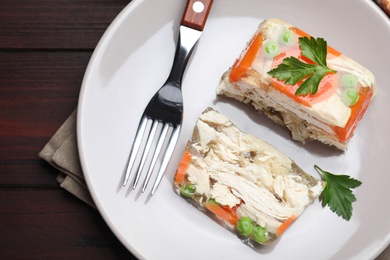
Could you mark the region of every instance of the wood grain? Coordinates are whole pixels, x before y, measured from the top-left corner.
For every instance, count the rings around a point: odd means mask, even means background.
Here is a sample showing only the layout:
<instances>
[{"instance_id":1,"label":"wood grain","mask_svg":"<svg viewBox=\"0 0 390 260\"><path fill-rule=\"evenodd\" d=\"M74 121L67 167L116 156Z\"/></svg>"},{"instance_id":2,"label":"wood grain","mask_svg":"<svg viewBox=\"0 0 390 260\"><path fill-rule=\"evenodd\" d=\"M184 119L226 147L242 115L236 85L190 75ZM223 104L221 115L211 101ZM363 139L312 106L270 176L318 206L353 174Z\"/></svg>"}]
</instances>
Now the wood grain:
<instances>
[{"instance_id":1,"label":"wood grain","mask_svg":"<svg viewBox=\"0 0 390 260\"><path fill-rule=\"evenodd\" d=\"M92 52L72 52L62 51L50 52L46 51L20 52L0 52L0 95L1 99L0 106L0 160L12 159L24 160L36 158L37 153L54 133L76 106L84 72Z\"/></svg>"},{"instance_id":2,"label":"wood grain","mask_svg":"<svg viewBox=\"0 0 390 260\"><path fill-rule=\"evenodd\" d=\"M38 157L38 153L76 107L82 79L89 60L97 43L111 22L130 1L116 0L2 0L0 10L0 231L0 259L134 259L132 255L118 240L110 230L98 212L61 188L55 179L59 171Z\"/></svg>"},{"instance_id":3,"label":"wood grain","mask_svg":"<svg viewBox=\"0 0 390 260\"><path fill-rule=\"evenodd\" d=\"M108 228L96 210L79 201L75 200L70 194L63 190L37 189L26 189L10 190L0 189L0 230L2 230L0 237L0 259L7 259L31 258L38 259L131 259L132 255L124 248ZM9 203L15 200L19 203Z\"/></svg>"},{"instance_id":4,"label":"wood grain","mask_svg":"<svg viewBox=\"0 0 390 260\"><path fill-rule=\"evenodd\" d=\"M1 22L0 31L0 49L91 49L95 47L101 36L115 17L130 1L118 0L86 0L82 1L78 0L20 0L16 1L12 0L2 0L0 11Z\"/></svg>"},{"instance_id":5,"label":"wood grain","mask_svg":"<svg viewBox=\"0 0 390 260\"><path fill-rule=\"evenodd\" d=\"M76 107L82 79L89 60L97 43L111 22L130 1L120 0L1 0L0 5L0 231L0 259L134 259L133 255L122 245L110 230L98 212L76 198L61 188L55 178L59 172L38 157L38 153Z\"/></svg>"}]
</instances>

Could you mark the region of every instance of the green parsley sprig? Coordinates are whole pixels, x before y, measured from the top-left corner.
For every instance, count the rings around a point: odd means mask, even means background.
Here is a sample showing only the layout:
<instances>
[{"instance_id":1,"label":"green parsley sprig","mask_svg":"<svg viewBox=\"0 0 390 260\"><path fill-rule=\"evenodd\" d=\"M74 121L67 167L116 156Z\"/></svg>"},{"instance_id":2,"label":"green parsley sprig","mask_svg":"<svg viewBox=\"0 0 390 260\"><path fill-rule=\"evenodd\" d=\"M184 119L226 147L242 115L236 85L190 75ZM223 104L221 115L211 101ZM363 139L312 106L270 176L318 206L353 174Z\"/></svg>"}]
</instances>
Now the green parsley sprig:
<instances>
[{"instance_id":1,"label":"green parsley sprig","mask_svg":"<svg viewBox=\"0 0 390 260\"><path fill-rule=\"evenodd\" d=\"M334 213L348 221L352 215L352 203L356 201L356 198L351 189L353 189L361 185L363 183L347 175L336 175L322 170L318 165L313 166L320 172L326 185L321 195L322 205L324 208L327 204Z\"/></svg>"},{"instance_id":2,"label":"green parsley sprig","mask_svg":"<svg viewBox=\"0 0 390 260\"><path fill-rule=\"evenodd\" d=\"M327 42L322 38L318 38L316 39L312 37L308 38L307 36L298 38L299 45L303 56L313 62L314 64L304 62L292 56L284 59L278 67L268 72L268 74L282 81L289 85L294 85L304 79L304 80L300 87L296 90L295 95L300 95L315 94L318 90L320 82L327 73L336 73L336 71L327 67L326 57L327 55Z\"/></svg>"}]
</instances>

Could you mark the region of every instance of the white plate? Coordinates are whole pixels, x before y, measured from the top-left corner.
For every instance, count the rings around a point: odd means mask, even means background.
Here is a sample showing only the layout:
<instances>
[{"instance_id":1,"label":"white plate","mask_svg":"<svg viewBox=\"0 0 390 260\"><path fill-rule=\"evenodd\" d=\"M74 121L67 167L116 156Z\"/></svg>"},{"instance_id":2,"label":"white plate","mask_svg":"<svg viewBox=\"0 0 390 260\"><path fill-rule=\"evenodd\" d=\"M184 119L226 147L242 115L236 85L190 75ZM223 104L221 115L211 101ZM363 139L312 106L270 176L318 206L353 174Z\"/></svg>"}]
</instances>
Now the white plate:
<instances>
[{"instance_id":1,"label":"white plate","mask_svg":"<svg viewBox=\"0 0 390 260\"><path fill-rule=\"evenodd\" d=\"M138 121L146 104L152 95L164 82L172 64L179 21L186 1L170 0L133 0L120 14L105 33L92 57L83 82L78 111L78 131L79 151L83 169L88 185L98 209L112 230L125 246L139 258L156 259L365 259L376 257L390 242L390 202L388 193L390 181L389 161L390 131L390 91L389 87L390 35L390 21L370 0L347 1L333 0L326 1L240 0L215 0L205 30L188 66L183 83L185 105L184 124L178 145L157 193L151 198L147 195L121 186L123 173ZM251 133L269 142L289 155L310 174L319 177L313 167L314 163L333 173L345 173L361 180L364 184L355 191L357 198L352 219L348 222L337 216L327 208L323 209L317 199L275 244L254 249L245 245L232 233L226 230L174 193L172 180L186 142L190 137L196 119L207 106L211 106L230 117L233 122L244 131ZM317 143L302 145L291 140L287 131L254 112L251 108L229 100L216 98L215 89L223 72L231 65L261 21L273 17L284 19L317 37L324 37L328 43L366 66L376 75L379 88L378 94L361 123L346 153L341 153Z\"/></svg>"}]
</instances>

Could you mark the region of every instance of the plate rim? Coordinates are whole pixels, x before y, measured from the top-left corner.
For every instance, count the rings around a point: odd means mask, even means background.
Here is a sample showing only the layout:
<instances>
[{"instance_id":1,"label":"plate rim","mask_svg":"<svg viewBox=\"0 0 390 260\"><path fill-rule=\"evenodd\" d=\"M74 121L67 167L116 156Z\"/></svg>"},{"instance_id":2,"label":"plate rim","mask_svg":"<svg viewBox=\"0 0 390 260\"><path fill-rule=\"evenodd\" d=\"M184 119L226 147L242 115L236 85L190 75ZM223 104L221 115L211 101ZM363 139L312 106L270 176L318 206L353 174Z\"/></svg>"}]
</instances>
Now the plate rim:
<instances>
[{"instance_id":1,"label":"plate rim","mask_svg":"<svg viewBox=\"0 0 390 260\"><path fill-rule=\"evenodd\" d=\"M109 43L112 35L121 25L124 19L126 19L140 4L147 0L132 0L115 18L105 31L95 48L86 69L81 86L77 110L77 147L81 165L88 188L88 189L99 212L110 229L126 248L128 248L131 253L138 258L143 258L143 257L122 235L116 228L109 217L103 209L103 207L97 197L96 191L91 183L90 174L87 170L86 160L83 151L83 142L81 139L82 124L83 124L81 115L83 114L83 101L87 87L88 78L91 76L91 71L95 62L96 58L101 51L104 50L104 46ZM370 0L359 0L365 2L373 8L376 12L387 24L390 30L390 19L377 4ZM372 257L377 257L380 253L388 247L390 243L390 235L387 240L375 253Z\"/></svg>"}]
</instances>

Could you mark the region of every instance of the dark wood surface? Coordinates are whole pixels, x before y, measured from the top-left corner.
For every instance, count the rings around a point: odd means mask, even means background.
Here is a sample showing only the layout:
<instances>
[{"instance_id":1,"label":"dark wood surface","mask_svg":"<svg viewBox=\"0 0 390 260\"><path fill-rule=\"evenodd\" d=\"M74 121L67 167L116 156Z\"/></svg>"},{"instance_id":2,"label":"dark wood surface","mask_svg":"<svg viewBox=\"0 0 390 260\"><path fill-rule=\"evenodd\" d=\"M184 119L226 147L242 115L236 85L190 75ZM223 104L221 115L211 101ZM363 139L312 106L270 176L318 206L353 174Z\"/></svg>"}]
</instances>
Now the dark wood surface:
<instances>
[{"instance_id":1,"label":"dark wood surface","mask_svg":"<svg viewBox=\"0 0 390 260\"><path fill-rule=\"evenodd\" d=\"M128 0L0 0L0 259L133 259L131 253L120 243L107 226L98 212L61 188L55 178L59 172L37 156L39 152L74 109L77 104L80 87L86 67L96 45L106 29L119 12L131 1Z\"/></svg>"},{"instance_id":2,"label":"dark wood surface","mask_svg":"<svg viewBox=\"0 0 390 260\"><path fill-rule=\"evenodd\" d=\"M96 45L106 29L119 12L131 1L128 0L0 0L0 259L132 259L132 255L118 240L109 229L98 212L61 188L55 178L59 172L37 156L39 152L75 108L77 104L80 87L86 67Z\"/></svg>"}]
</instances>

